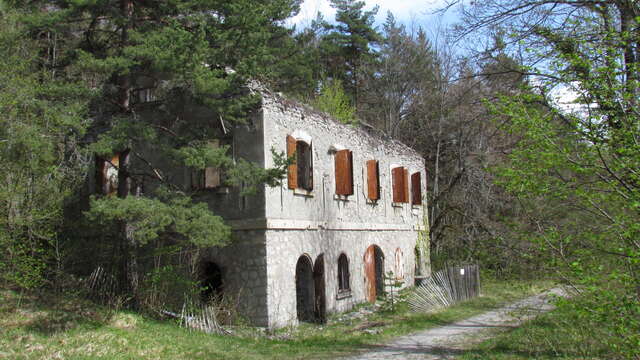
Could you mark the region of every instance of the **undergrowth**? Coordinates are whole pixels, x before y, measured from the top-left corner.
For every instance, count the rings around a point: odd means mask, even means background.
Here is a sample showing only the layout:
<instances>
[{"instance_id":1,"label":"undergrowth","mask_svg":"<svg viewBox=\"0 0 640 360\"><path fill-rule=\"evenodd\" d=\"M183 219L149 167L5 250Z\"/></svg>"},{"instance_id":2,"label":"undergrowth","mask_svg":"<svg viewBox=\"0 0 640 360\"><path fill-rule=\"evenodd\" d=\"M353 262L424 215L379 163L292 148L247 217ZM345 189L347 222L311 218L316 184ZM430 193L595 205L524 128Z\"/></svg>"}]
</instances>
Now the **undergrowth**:
<instances>
[{"instance_id":1,"label":"undergrowth","mask_svg":"<svg viewBox=\"0 0 640 360\"><path fill-rule=\"evenodd\" d=\"M102 307L73 296L36 295L22 296L15 292L7 290L0 291L0 358L21 359L38 359L45 358L102 359L161 358L182 359L205 358L228 359L276 359L331 358L369 349L373 345L387 341L393 337L430 327L442 325L492 309L502 304L549 288L550 283L533 282L488 282L483 289L484 296L465 302L434 314L418 314L410 312L405 302L398 302L393 311L377 311L362 317L350 317L344 314L333 315L327 325L303 324L298 327L281 329L271 332L249 327L231 327L234 336L211 335L180 328L175 321L163 320L130 312ZM366 309L367 305L361 305L359 309Z\"/></svg>"}]
</instances>

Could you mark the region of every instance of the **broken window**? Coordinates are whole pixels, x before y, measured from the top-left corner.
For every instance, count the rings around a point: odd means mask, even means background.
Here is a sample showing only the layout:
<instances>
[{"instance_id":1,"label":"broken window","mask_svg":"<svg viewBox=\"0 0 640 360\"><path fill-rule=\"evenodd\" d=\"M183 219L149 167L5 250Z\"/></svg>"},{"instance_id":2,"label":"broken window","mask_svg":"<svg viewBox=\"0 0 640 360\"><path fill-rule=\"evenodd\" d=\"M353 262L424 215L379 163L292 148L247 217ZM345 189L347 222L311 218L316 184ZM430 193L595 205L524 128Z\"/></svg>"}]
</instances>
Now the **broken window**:
<instances>
[{"instance_id":1,"label":"broken window","mask_svg":"<svg viewBox=\"0 0 640 360\"><path fill-rule=\"evenodd\" d=\"M287 157L295 157L295 162L288 167L288 185L289 189L303 189L309 191L313 190L313 165L312 144L301 140L296 140L294 137L287 135Z\"/></svg>"},{"instance_id":2,"label":"broken window","mask_svg":"<svg viewBox=\"0 0 640 360\"><path fill-rule=\"evenodd\" d=\"M349 285L350 278L348 258L345 254L341 254L338 259L338 289L339 293L350 292L350 283Z\"/></svg>"},{"instance_id":3,"label":"broken window","mask_svg":"<svg viewBox=\"0 0 640 360\"><path fill-rule=\"evenodd\" d=\"M103 195L112 195L117 193L118 185L118 173L120 157L120 153L117 153L108 158L96 157L96 192Z\"/></svg>"},{"instance_id":4,"label":"broken window","mask_svg":"<svg viewBox=\"0 0 640 360\"><path fill-rule=\"evenodd\" d=\"M203 169L194 169L191 176L192 182L192 187L194 190L209 189L214 189L222 187L224 184L224 173L221 168L215 167L206 167ZM232 145L231 141L225 139L225 140L215 139L207 142L207 146L212 149L216 150L225 145Z\"/></svg>"},{"instance_id":5,"label":"broken window","mask_svg":"<svg viewBox=\"0 0 640 360\"><path fill-rule=\"evenodd\" d=\"M353 195L354 191L353 178L353 160L352 151L348 150L341 150L336 152L335 157L335 169L336 191L336 195Z\"/></svg>"},{"instance_id":6,"label":"broken window","mask_svg":"<svg viewBox=\"0 0 640 360\"><path fill-rule=\"evenodd\" d=\"M412 205L421 205L422 203L421 184L421 172L417 172L411 175L411 184L412 202L411 200Z\"/></svg>"},{"instance_id":7,"label":"broken window","mask_svg":"<svg viewBox=\"0 0 640 360\"><path fill-rule=\"evenodd\" d=\"M369 160L366 162L367 180L367 197L371 200L378 200L380 197L379 164L377 160Z\"/></svg>"},{"instance_id":8,"label":"broken window","mask_svg":"<svg viewBox=\"0 0 640 360\"><path fill-rule=\"evenodd\" d=\"M395 203L408 203L409 199L408 172L404 167L397 167L392 169L392 179L393 201Z\"/></svg>"}]
</instances>

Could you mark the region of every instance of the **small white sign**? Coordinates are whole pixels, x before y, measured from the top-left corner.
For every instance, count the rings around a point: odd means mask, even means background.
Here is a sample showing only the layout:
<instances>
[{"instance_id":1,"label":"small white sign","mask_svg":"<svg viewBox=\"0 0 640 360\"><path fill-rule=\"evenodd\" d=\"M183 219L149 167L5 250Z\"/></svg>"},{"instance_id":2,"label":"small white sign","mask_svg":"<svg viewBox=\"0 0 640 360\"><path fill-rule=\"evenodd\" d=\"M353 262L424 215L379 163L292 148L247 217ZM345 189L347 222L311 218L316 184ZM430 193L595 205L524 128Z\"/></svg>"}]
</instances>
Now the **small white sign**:
<instances>
[{"instance_id":1,"label":"small white sign","mask_svg":"<svg viewBox=\"0 0 640 360\"><path fill-rule=\"evenodd\" d=\"M460 275L464 275L465 273L465 269L463 268L461 269L460 270Z\"/></svg>"}]
</instances>

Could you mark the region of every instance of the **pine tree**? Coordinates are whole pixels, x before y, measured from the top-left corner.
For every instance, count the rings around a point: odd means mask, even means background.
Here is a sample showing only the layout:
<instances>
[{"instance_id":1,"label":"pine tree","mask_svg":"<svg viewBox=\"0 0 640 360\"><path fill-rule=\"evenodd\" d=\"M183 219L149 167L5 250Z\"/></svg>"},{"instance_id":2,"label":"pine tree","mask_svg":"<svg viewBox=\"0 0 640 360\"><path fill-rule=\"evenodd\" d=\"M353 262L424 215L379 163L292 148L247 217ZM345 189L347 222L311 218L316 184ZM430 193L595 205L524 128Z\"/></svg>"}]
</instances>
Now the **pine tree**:
<instances>
[{"instance_id":1,"label":"pine tree","mask_svg":"<svg viewBox=\"0 0 640 360\"><path fill-rule=\"evenodd\" d=\"M331 0L331 6L336 9L336 24L330 24L325 22L324 27L328 33L322 38L321 48L327 69L327 75L332 78L341 80L347 92L353 100L354 105L358 110L361 73L365 65L373 61L377 55L373 47L380 41L380 37L373 25L379 7L377 6L368 11L364 11L365 2L352 0Z\"/></svg>"}]
</instances>

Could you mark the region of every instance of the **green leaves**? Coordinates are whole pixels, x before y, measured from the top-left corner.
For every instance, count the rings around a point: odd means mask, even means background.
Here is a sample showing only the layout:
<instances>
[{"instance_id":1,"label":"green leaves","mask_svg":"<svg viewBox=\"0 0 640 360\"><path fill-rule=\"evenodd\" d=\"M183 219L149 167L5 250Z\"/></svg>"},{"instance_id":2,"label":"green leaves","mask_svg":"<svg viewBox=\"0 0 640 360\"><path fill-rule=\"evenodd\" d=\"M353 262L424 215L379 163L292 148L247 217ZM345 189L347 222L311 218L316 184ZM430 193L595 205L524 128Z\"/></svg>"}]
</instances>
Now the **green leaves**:
<instances>
[{"instance_id":1,"label":"green leaves","mask_svg":"<svg viewBox=\"0 0 640 360\"><path fill-rule=\"evenodd\" d=\"M124 198L115 197L91 198L91 209L85 214L90 221L97 225L110 227L114 224L120 223L129 226L133 238L139 246L141 246L158 239L161 235L177 234L185 238L190 243L200 247L224 245L230 239L230 228L224 224L221 217L213 215L205 203L192 203L188 197L172 194L166 191L161 191L161 198L152 198L131 196Z\"/></svg>"},{"instance_id":2,"label":"green leaves","mask_svg":"<svg viewBox=\"0 0 640 360\"><path fill-rule=\"evenodd\" d=\"M319 110L325 112L341 122L347 124L356 124L358 121L356 117L356 109L351 104L348 97L345 93L342 86L342 82L338 80L327 80L323 85L319 96L313 102L314 106Z\"/></svg>"}]
</instances>

